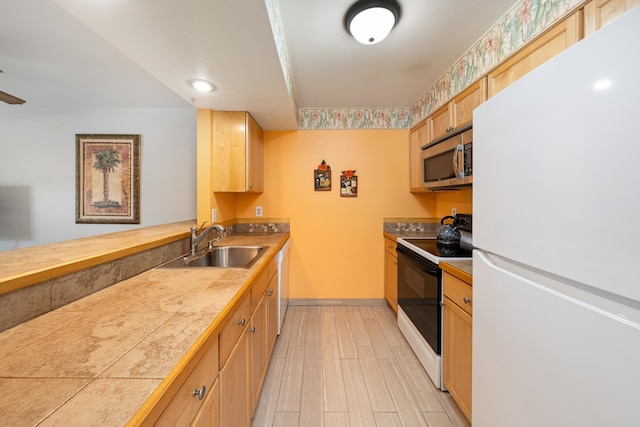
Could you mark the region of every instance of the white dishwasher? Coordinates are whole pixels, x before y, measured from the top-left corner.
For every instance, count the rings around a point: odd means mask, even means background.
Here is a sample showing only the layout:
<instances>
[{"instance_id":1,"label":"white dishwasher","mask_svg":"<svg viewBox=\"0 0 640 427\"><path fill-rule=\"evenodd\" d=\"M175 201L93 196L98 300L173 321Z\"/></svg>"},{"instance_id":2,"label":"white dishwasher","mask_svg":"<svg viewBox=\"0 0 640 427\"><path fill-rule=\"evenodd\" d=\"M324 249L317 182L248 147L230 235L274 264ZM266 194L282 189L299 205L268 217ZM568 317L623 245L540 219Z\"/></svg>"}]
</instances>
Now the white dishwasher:
<instances>
[{"instance_id":1,"label":"white dishwasher","mask_svg":"<svg viewBox=\"0 0 640 427\"><path fill-rule=\"evenodd\" d=\"M290 242L289 238L280 250L277 255L278 285L278 293L279 297L278 312L279 317L278 328L278 335L280 334L283 322L288 306L289 284L289 262Z\"/></svg>"}]
</instances>

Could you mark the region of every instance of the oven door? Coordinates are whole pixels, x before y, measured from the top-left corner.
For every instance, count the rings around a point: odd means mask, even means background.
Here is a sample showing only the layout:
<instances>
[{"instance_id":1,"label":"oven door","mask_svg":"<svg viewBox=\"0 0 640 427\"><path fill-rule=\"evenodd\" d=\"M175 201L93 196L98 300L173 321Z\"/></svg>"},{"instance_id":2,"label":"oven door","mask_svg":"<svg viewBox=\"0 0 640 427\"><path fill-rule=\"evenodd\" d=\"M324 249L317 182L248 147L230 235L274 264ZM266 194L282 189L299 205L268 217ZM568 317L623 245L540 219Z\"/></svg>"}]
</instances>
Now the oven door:
<instances>
[{"instance_id":1,"label":"oven door","mask_svg":"<svg viewBox=\"0 0 640 427\"><path fill-rule=\"evenodd\" d=\"M397 248L398 260L398 303L407 316L437 355L441 355L441 333L442 329L441 300L442 290L440 270L436 263L435 264L398 244Z\"/></svg>"}]
</instances>

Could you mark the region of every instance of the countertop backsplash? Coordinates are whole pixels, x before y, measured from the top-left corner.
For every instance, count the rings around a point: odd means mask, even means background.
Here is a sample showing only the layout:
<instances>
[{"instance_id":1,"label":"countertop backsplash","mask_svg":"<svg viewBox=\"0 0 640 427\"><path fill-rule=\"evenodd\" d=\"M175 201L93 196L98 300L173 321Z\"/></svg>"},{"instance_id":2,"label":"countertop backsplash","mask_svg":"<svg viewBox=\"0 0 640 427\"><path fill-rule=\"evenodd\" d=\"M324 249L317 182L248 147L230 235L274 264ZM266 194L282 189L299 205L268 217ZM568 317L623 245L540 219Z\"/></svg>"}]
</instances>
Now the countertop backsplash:
<instances>
[{"instance_id":1,"label":"countertop backsplash","mask_svg":"<svg viewBox=\"0 0 640 427\"><path fill-rule=\"evenodd\" d=\"M428 218L424 219L414 218L384 218L383 231L392 234L400 234L405 235L415 233L420 235L420 237L427 236L431 236L435 237L437 235L439 220Z\"/></svg>"},{"instance_id":2,"label":"countertop backsplash","mask_svg":"<svg viewBox=\"0 0 640 427\"><path fill-rule=\"evenodd\" d=\"M226 234L231 235L239 233L267 233L290 232L290 224L287 222L250 222L248 223L239 223L227 226L226 229Z\"/></svg>"}]
</instances>

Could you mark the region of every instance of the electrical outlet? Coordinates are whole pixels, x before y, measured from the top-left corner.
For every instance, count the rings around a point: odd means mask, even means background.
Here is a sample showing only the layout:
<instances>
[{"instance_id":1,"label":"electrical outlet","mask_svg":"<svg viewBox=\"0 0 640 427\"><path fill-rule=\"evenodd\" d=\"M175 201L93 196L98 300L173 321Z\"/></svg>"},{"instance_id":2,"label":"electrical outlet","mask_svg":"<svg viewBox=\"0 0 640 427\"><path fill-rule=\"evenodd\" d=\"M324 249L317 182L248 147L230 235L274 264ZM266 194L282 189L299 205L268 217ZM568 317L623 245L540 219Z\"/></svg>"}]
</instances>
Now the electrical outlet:
<instances>
[{"instance_id":1,"label":"electrical outlet","mask_svg":"<svg viewBox=\"0 0 640 427\"><path fill-rule=\"evenodd\" d=\"M457 208L452 208L451 213L452 216L455 216L457 213Z\"/></svg>"},{"instance_id":2,"label":"electrical outlet","mask_svg":"<svg viewBox=\"0 0 640 427\"><path fill-rule=\"evenodd\" d=\"M262 212L262 206L256 206L256 217L262 217L263 213Z\"/></svg>"},{"instance_id":3,"label":"electrical outlet","mask_svg":"<svg viewBox=\"0 0 640 427\"><path fill-rule=\"evenodd\" d=\"M215 223L217 220L217 209L212 209L211 220L212 223Z\"/></svg>"}]
</instances>

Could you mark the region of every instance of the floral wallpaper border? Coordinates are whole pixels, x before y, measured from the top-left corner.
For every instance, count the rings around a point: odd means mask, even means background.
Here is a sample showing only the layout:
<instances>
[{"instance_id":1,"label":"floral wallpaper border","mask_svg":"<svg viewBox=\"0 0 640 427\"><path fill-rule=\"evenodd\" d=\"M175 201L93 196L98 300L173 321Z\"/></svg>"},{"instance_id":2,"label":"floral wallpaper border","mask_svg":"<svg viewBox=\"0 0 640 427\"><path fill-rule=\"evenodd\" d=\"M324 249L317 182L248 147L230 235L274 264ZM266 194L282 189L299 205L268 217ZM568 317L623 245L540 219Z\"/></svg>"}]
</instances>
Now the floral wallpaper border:
<instances>
[{"instance_id":1,"label":"floral wallpaper border","mask_svg":"<svg viewBox=\"0 0 640 427\"><path fill-rule=\"evenodd\" d=\"M411 120L408 109L404 108L386 108L352 109L347 108L343 109L299 109L299 129L304 130L318 130L323 129L338 130L387 129L405 129L410 127Z\"/></svg>"},{"instance_id":2,"label":"floral wallpaper border","mask_svg":"<svg viewBox=\"0 0 640 427\"><path fill-rule=\"evenodd\" d=\"M429 88L408 108L344 109L299 109L298 117L300 130L380 129L407 129L429 115L528 42L572 11L586 0L519 0L466 52Z\"/></svg>"},{"instance_id":3,"label":"floral wallpaper border","mask_svg":"<svg viewBox=\"0 0 640 427\"><path fill-rule=\"evenodd\" d=\"M476 80L503 61L510 55L548 28L560 20L577 5L581 4L585 0L520 0L491 28L448 70L411 106L411 114L412 122L416 123L429 115L438 108L463 90Z\"/></svg>"},{"instance_id":4,"label":"floral wallpaper border","mask_svg":"<svg viewBox=\"0 0 640 427\"><path fill-rule=\"evenodd\" d=\"M292 102L292 106L299 121L299 112L297 100L297 95L293 77L292 69L281 18L278 0L265 0L265 3L270 21L276 47L289 96Z\"/></svg>"}]
</instances>

